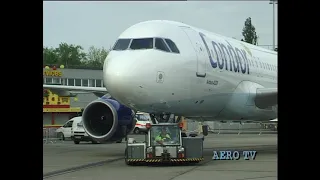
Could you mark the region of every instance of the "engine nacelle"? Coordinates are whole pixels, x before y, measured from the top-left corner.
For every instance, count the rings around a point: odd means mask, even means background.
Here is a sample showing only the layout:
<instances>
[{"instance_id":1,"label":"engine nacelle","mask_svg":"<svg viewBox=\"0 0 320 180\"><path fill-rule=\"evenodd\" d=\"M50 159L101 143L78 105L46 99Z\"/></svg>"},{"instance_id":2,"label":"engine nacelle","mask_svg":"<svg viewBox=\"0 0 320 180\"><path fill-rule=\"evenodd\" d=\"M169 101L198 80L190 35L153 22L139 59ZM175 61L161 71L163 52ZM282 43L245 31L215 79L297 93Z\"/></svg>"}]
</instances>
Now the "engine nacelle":
<instances>
[{"instance_id":1,"label":"engine nacelle","mask_svg":"<svg viewBox=\"0 0 320 180\"><path fill-rule=\"evenodd\" d=\"M111 98L102 97L88 104L84 110L82 114L83 127L88 135L92 138L101 143L106 142L112 142L120 140L125 137L127 133L131 132L135 125L134 115L133 111L129 108L121 104L117 101Z\"/></svg>"}]
</instances>

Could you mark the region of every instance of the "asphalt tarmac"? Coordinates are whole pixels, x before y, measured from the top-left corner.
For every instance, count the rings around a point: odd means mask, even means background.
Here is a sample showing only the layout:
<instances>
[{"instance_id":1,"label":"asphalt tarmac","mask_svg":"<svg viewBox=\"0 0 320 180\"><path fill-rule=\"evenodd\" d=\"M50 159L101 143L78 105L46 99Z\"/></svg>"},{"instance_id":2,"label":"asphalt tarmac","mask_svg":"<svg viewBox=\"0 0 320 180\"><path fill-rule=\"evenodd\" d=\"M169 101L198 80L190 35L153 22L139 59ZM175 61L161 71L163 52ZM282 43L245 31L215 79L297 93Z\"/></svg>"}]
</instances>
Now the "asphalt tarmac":
<instances>
[{"instance_id":1,"label":"asphalt tarmac","mask_svg":"<svg viewBox=\"0 0 320 180\"><path fill-rule=\"evenodd\" d=\"M125 142L118 144L93 144L84 142L77 145L70 141L60 142L49 144L44 144L43 148L44 154L44 168L43 166L44 179L61 180L75 179L80 180L106 180L110 179L147 180L186 180L193 179L210 180L215 179L220 180L245 180L249 179L270 180L277 179L277 135L215 135L211 134L205 138L204 145L204 154L205 160L197 165L171 166L158 165L156 166L127 166L124 161L124 156ZM243 156L238 160L212 160L213 150L219 151L226 150L235 150L241 153L246 150L256 150L257 154L255 160L244 160ZM144 135L133 135L138 140L142 140Z\"/></svg>"}]
</instances>

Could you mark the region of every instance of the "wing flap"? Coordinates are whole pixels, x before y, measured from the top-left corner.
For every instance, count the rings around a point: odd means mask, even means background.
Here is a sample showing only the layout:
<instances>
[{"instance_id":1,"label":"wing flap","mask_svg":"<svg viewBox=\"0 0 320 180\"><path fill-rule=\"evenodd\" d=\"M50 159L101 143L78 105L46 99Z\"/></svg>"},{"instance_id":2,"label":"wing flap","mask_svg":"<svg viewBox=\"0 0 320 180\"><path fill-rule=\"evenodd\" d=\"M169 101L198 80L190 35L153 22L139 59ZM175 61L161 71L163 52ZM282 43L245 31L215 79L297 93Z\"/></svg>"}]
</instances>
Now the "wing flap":
<instances>
[{"instance_id":1,"label":"wing flap","mask_svg":"<svg viewBox=\"0 0 320 180\"><path fill-rule=\"evenodd\" d=\"M278 94L277 92L277 88L260 88L256 90L255 104L258 108L263 109L269 108L269 107L277 105L277 98Z\"/></svg>"}]
</instances>

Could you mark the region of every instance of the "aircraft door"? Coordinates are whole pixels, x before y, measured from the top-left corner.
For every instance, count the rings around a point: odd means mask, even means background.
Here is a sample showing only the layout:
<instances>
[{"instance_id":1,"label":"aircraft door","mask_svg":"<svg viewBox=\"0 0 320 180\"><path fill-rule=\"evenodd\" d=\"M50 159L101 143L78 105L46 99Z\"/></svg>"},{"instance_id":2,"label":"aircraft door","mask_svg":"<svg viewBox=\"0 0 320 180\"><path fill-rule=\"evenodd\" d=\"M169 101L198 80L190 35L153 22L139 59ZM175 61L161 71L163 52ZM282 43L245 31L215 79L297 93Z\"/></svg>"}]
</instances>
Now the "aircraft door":
<instances>
[{"instance_id":1,"label":"aircraft door","mask_svg":"<svg viewBox=\"0 0 320 180\"><path fill-rule=\"evenodd\" d=\"M196 73L197 77L202 77L202 78L206 77L206 64L208 57L207 53L205 49L202 44L202 40L198 32L195 31L188 27L181 27L184 32L185 32L193 46L197 56L197 69Z\"/></svg>"}]
</instances>

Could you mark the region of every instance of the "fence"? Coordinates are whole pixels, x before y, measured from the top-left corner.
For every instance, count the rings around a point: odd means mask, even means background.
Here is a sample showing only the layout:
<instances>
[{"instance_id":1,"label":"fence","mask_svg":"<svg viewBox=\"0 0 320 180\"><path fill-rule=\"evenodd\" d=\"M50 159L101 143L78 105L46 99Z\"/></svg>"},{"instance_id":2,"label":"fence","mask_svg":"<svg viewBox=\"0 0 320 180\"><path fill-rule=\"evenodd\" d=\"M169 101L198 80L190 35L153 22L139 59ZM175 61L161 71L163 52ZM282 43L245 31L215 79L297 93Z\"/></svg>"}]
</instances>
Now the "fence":
<instances>
[{"instance_id":1,"label":"fence","mask_svg":"<svg viewBox=\"0 0 320 180\"><path fill-rule=\"evenodd\" d=\"M59 128L43 128L43 143L45 144L50 143L54 143L59 142L64 140L60 137L58 137L58 133L57 135L56 130Z\"/></svg>"},{"instance_id":2,"label":"fence","mask_svg":"<svg viewBox=\"0 0 320 180\"><path fill-rule=\"evenodd\" d=\"M202 133L202 125L208 125L210 134L211 133L218 134L260 134L258 135L265 134L277 134L277 124L275 123L245 123L225 122L225 123L213 121L197 122L198 121L187 120L187 132L195 132Z\"/></svg>"},{"instance_id":3,"label":"fence","mask_svg":"<svg viewBox=\"0 0 320 180\"><path fill-rule=\"evenodd\" d=\"M257 45L260 47L267 48L265 49L273 50L273 45ZM275 48L278 49L278 47L276 44Z\"/></svg>"}]
</instances>

